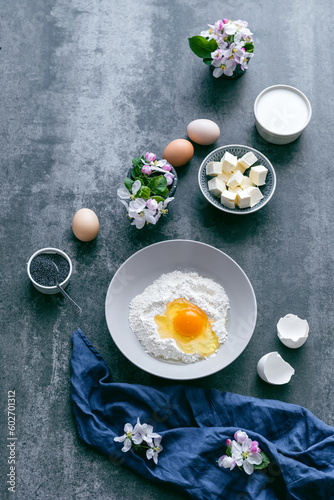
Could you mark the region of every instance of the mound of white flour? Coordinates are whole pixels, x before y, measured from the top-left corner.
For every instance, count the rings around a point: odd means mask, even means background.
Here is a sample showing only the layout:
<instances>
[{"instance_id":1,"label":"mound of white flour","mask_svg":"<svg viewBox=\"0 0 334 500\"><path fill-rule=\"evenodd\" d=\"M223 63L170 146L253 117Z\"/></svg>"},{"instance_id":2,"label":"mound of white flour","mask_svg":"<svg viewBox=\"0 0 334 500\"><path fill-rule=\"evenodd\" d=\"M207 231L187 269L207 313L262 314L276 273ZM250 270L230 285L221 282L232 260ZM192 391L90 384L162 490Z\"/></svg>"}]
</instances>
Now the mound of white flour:
<instances>
[{"instance_id":1,"label":"mound of white flour","mask_svg":"<svg viewBox=\"0 0 334 500\"><path fill-rule=\"evenodd\" d=\"M187 272L175 271L161 276L131 301L129 309L129 321L131 329L137 336L146 352L155 357L171 361L180 361L184 363L192 363L201 359L200 354L186 354L178 348L174 339L162 339L159 335L154 316L164 314L167 303L179 298L184 298L196 305L205 312L209 319L213 321L213 329L217 336L219 343L223 344L227 337L226 325L229 306L228 298L223 287L211 279L203 277L194 272Z\"/></svg>"}]
</instances>

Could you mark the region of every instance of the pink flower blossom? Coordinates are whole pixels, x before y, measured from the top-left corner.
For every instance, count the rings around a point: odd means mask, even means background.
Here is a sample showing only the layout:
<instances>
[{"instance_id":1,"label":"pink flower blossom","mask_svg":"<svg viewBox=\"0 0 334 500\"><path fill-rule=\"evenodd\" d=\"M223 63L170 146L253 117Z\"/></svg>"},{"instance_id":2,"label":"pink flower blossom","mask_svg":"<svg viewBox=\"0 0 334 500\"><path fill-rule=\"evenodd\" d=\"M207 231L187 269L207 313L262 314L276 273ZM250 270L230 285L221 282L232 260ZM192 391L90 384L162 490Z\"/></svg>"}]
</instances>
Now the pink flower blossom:
<instances>
[{"instance_id":1,"label":"pink flower blossom","mask_svg":"<svg viewBox=\"0 0 334 500\"><path fill-rule=\"evenodd\" d=\"M240 430L238 430L234 435L234 439L240 444L242 444L248 437L247 433Z\"/></svg>"},{"instance_id":2,"label":"pink flower blossom","mask_svg":"<svg viewBox=\"0 0 334 500\"><path fill-rule=\"evenodd\" d=\"M261 451L261 449L259 447L259 443L256 441L252 441L252 443L250 447L250 451L253 453L260 453Z\"/></svg>"},{"instance_id":3,"label":"pink flower blossom","mask_svg":"<svg viewBox=\"0 0 334 500\"><path fill-rule=\"evenodd\" d=\"M146 203L146 207L150 210L156 211L154 210L156 210L158 206L158 202L154 199L150 199L152 198L148 199Z\"/></svg>"},{"instance_id":4,"label":"pink flower blossom","mask_svg":"<svg viewBox=\"0 0 334 500\"><path fill-rule=\"evenodd\" d=\"M168 172L164 175L167 181L167 186L171 185L173 183L174 175L170 172Z\"/></svg>"},{"instance_id":5,"label":"pink flower blossom","mask_svg":"<svg viewBox=\"0 0 334 500\"><path fill-rule=\"evenodd\" d=\"M224 26L224 22L221 20L218 21L214 23L216 24L214 25L216 29L221 30L223 30Z\"/></svg>"},{"instance_id":6,"label":"pink flower blossom","mask_svg":"<svg viewBox=\"0 0 334 500\"><path fill-rule=\"evenodd\" d=\"M145 174L150 175L152 171L152 169L150 165L146 164L145 163L141 169L141 172Z\"/></svg>"},{"instance_id":7,"label":"pink flower blossom","mask_svg":"<svg viewBox=\"0 0 334 500\"><path fill-rule=\"evenodd\" d=\"M156 159L156 155L152 153L148 152L146 152L145 157L148 162L154 162Z\"/></svg>"},{"instance_id":8,"label":"pink flower blossom","mask_svg":"<svg viewBox=\"0 0 334 500\"><path fill-rule=\"evenodd\" d=\"M236 463L233 459L233 458L226 455L222 455L218 460L218 464L219 466L224 468L228 468L231 470L233 470L236 465Z\"/></svg>"}]
</instances>

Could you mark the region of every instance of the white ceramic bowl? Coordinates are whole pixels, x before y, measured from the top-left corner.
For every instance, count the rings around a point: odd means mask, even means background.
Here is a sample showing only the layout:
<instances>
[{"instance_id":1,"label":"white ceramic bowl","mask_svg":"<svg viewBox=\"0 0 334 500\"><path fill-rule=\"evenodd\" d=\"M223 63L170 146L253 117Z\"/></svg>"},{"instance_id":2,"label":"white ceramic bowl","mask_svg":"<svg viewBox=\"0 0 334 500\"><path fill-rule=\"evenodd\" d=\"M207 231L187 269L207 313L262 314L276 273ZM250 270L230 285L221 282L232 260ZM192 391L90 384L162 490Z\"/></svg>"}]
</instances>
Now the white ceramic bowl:
<instances>
[{"instance_id":1,"label":"white ceramic bowl","mask_svg":"<svg viewBox=\"0 0 334 500\"><path fill-rule=\"evenodd\" d=\"M217 372L232 363L244 350L250 341L256 324L257 308L255 293L249 280L244 272L235 261L218 249L200 242L188 240L168 240L145 247L134 254L123 263L115 274L109 286L105 303L105 309L106 319L109 331L115 343L120 350L132 363L151 374L169 379L188 380L200 378ZM210 278L223 286L230 302L230 317L228 323L228 337L226 342L221 345L217 353L212 357L188 364L163 360L156 358L145 352L136 335L131 329L129 323L129 304L135 296L142 293L146 287L150 285L163 274L175 271L195 271L201 276Z\"/></svg>"},{"instance_id":2,"label":"white ceramic bowl","mask_svg":"<svg viewBox=\"0 0 334 500\"><path fill-rule=\"evenodd\" d=\"M30 271L30 266L33 259L37 256L43 253L52 254L58 254L65 258L68 262L70 267L68 275L64 281L60 284L64 289L68 285L73 269L71 259L66 253L59 249L50 247L46 247L39 250L34 253L30 258L27 264L27 272L30 279L34 287L39 291L45 294L55 294L59 292L58 288L55 286L44 286L36 282L32 277Z\"/></svg>"},{"instance_id":3,"label":"white ceramic bowl","mask_svg":"<svg viewBox=\"0 0 334 500\"><path fill-rule=\"evenodd\" d=\"M276 176L274 168L268 158L260 152L250 147L242 145L226 145L218 148L212 151L203 161L199 169L198 176L198 181L200 189L206 200L221 211L238 215L243 215L255 212L267 204L275 192L276 186ZM252 152L257 157L257 161L254 165L260 164L266 167L268 171L265 185L260 187L264 199L252 207L241 209L237 207L233 208L227 208L220 203L220 199L211 194L208 188L208 181L211 177L206 175L206 166L209 162L220 161L226 151L239 158L248 152ZM248 169L245 172L247 176Z\"/></svg>"},{"instance_id":4,"label":"white ceramic bowl","mask_svg":"<svg viewBox=\"0 0 334 500\"><path fill-rule=\"evenodd\" d=\"M294 87L286 85L274 85L263 90L257 97L254 104L254 111L256 126L257 130L261 137L271 143L281 145L289 144L297 139L305 129L310 121L312 114L311 104L307 98L301 91Z\"/></svg>"}]
</instances>

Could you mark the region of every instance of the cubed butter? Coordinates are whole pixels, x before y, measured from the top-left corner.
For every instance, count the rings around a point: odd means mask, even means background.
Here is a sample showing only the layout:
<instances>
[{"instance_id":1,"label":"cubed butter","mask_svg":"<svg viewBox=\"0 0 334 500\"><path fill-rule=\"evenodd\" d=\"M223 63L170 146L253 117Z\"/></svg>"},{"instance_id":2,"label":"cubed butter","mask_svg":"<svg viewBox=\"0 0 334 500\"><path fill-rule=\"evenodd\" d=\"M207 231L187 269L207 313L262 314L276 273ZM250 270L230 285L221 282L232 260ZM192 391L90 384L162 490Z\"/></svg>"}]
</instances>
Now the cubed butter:
<instances>
[{"instance_id":1,"label":"cubed butter","mask_svg":"<svg viewBox=\"0 0 334 500\"><path fill-rule=\"evenodd\" d=\"M240 171L236 171L229 179L227 183L227 186L233 189L240 185L243 180L244 176L243 175Z\"/></svg>"},{"instance_id":2,"label":"cubed butter","mask_svg":"<svg viewBox=\"0 0 334 500\"><path fill-rule=\"evenodd\" d=\"M220 174L216 177L222 180L223 182L227 183L232 174L233 173L228 173L222 172L222 174Z\"/></svg>"},{"instance_id":3,"label":"cubed butter","mask_svg":"<svg viewBox=\"0 0 334 500\"><path fill-rule=\"evenodd\" d=\"M222 166L221 162L209 162L206 166L206 174L211 176L215 176L221 174L222 174Z\"/></svg>"},{"instance_id":4,"label":"cubed butter","mask_svg":"<svg viewBox=\"0 0 334 500\"><path fill-rule=\"evenodd\" d=\"M240 190L242 191L238 193L236 197L236 203L239 208L242 209L251 207L251 197L250 193L246 190Z\"/></svg>"},{"instance_id":5,"label":"cubed butter","mask_svg":"<svg viewBox=\"0 0 334 500\"><path fill-rule=\"evenodd\" d=\"M236 168L237 164L237 157L226 151L224 155L221 160L222 166L222 170L226 173L230 173Z\"/></svg>"},{"instance_id":6,"label":"cubed butter","mask_svg":"<svg viewBox=\"0 0 334 500\"><path fill-rule=\"evenodd\" d=\"M218 178L220 177L216 176L208 181L208 188L211 194L214 196L220 197L222 193L226 188L226 186L225 182Z\"/></svg>"},{"instance_id":7,"label":"cubed butter","mask_svg":"<svg viewBox=\"0 0 334 500\"><path fill-rule=\"evenodd\" d=\"M254 184L249 177L245 176L244 176L242 181L240 185L242 189L246 189L254 186Z\"/></svg>"},{"instance_id":8,"label":"cubed butter","mask_svg":"<svg viewBox=\"0 0 334 500\"><path fill-rule=\"evenodd\" d=\"M257 157L252 152L248 152L242 157L237 161L243 165L244 165L245 169L249 168L251 166L257 161Z\"/></svg>"},{"instance_id":9,"label":"cubed butter","mask_svg":"<svg viewBox=\"0 0 334 500\"><path fill-rule=\"evenodd\" d=\"M228 191L237 194L242 191L244 190L239 186L233 189L231 188L228 188Z\"/></svg>"},{"instance_id":10,"label":"cubed butter","mask_svg":"<svg viewBox=\"0 0 334 500\"><path fill-rule=\"evenodd\" d=\"M235 204L236 194L231 192L227 190L226 190L222 193L221 198L221 204L228 208L235 208Z\"/></svg>"},{"instance_id":11,"label":"cubed butter","mask_svg":"<svg viewBox=\"0 0 334 500\"><path fill-rule=\"evenodd\" d=\"M236 171L240 171L243 175L247 167L244 164L240 163L240 160L237 161L237 166L235 167L234 172Z\"/></svg>"},{"instance_id":12,"label":"cubed butter","mask_svg":"<svg viewBox=\"0 0 334 500\"><path fill-rule=\"evenodd\" d=\"M265 183L268 170L266 167L259 165L260 166L256 166L252 167L249 173L249 177L255 185L260 186L264 185Z\"/></svg>"},{"instance_id":13,"label":"cubed butter","mask_svg":"<svg viewBox=\"0 0 334 500\"><path fill-rule=\"evenodd\" d=\"M263 200L263 196L259 188L257 187L250 187L246 189L245 192L249 194L251 198L251 202L250 206L252 207L261 201L262 198Z\"/></svg>"}]
</instances>

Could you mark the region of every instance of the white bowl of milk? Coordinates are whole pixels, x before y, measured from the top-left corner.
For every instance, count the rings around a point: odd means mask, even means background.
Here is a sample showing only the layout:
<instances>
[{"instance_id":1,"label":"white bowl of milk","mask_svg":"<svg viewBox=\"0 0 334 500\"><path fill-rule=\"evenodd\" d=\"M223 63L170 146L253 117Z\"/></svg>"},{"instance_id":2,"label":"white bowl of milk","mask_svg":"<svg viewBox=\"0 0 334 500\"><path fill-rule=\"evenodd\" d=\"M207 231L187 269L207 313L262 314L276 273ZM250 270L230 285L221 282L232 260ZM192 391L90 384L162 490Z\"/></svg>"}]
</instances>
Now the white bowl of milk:
<instances>
[{"instance_id":1,"label":"white bowl of milk","mask_svg":"<svg viewBox=\"0 0 334 500\"><path fill-rule=\"evenodd\" d=\"M296 140L307 126L311 118L312 112L311 104L305 95L295 87L284 85L275 85L267 88L260 93L255 101L254 108L254 112L257 130L261 137L272 143L281 145L290 143Z\"/></svg>"}]
</instances>

